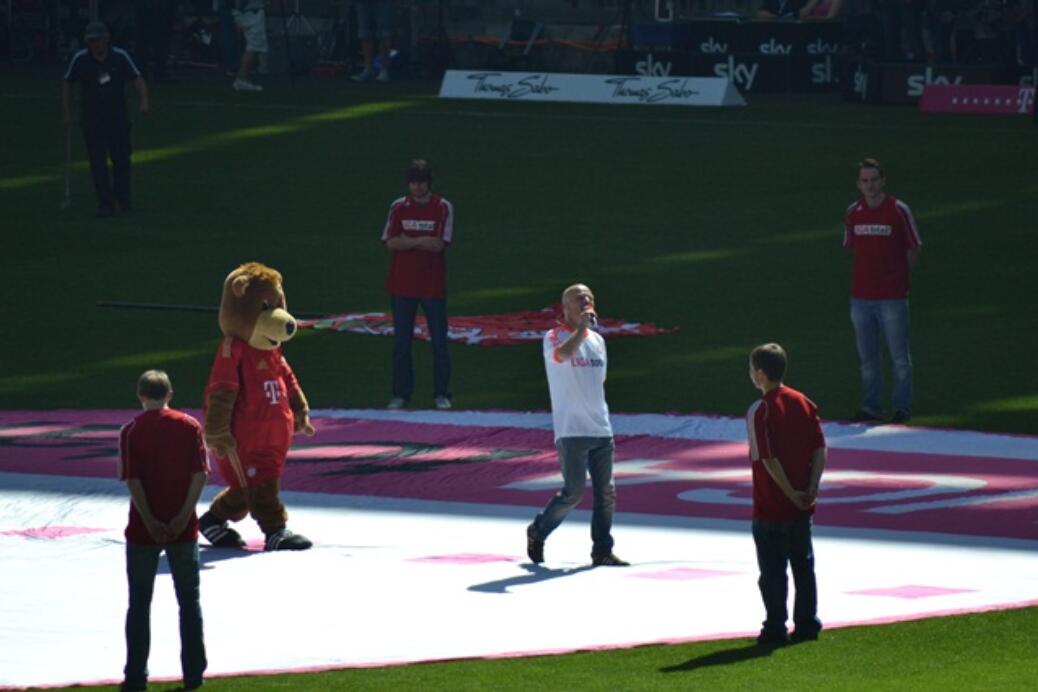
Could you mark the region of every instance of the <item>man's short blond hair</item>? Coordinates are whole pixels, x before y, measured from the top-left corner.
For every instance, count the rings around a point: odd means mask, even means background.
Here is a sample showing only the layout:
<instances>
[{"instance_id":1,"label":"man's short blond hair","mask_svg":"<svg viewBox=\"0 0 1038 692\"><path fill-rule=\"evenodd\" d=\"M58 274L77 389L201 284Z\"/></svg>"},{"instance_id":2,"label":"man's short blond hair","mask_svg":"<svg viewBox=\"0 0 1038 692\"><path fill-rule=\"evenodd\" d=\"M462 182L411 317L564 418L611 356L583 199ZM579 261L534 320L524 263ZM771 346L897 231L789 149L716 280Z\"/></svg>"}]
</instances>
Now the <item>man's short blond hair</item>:
<instances>
[{"instance_id":1,"label":"man's short blond hair","mask_svg":"<svg viewBox=\"0 0 1038 692\"><path fill-rule=\"evenodd\" d=\"M139 378L137 385L137 393L139 397L146 399L157 401L164 401L172 391L172 386L171 381L168 375L165 371L152 369L144 372Z\"/></svg>"}]
</instances>

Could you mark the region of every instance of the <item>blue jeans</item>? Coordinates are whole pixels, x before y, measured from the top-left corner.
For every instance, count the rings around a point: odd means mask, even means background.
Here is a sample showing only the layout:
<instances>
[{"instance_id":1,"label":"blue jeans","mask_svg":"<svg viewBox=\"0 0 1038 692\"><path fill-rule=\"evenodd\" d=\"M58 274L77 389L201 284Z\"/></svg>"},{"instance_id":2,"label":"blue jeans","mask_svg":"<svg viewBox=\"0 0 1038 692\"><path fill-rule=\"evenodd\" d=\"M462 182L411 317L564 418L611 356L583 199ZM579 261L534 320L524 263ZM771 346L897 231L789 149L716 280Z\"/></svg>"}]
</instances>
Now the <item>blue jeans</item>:
<instances>
[{"instance_id":1,"label":"blue jeans","mask_svg":"<svg viewBox=\"0 0 1038 692\"><path fill-rule=\"evenodd\" d=\"M857 350L860 358L863 395L862 409L878 417L882 413L883 381L882 362L879 339L881 332L892 362L893 376L893 386L892 401L894 410L910 413L912 409L912 363L909 348L909 300L862 300L852 298L850 302L850 316L854 327Z\"/></svg>"},{"instance_id":2,"label":"blue jeans","mask_svg":"<svg viewBox=\"0 0 1038 692\"><path fill-rule=\"evenodd\" d=\"M534 531L540 540L545 540L562 522L566 516L581 500L586 486L586 478L590 475L593 494L593 506L591 523L592 555L597 556L611 554L614 544L611 531L616 495L613 479L614 442L612 437L564 437L556 441L564 484L541 513L536 516L533 522Z\"/></svg>"},{"instance_id":3,"label":"blue jeans","mask_svg":"<svg viewBox=\"0 0 1038 692\"><path fill-rule=\"evenodd\" d=\"M165 550L179 606L181 647L181 661L184 685L188 687L200 685L207 663L203 640L203 625L200 605L199 552L197 541L159 545L145 545L128 543L126 547L126 564L129 592L129 601L125 629L127 649L124 683L126 687L144 689L148 676L147 662L150 650L150 611L154 584L160 554Z\"/></svg>"},{"instance_id":4,"label":"blue jeans","mask_svg":"<svg viewBox=\"0 0 1038 692\"><path fill-rule=\"evenodd\" d=\"M794 611L794 624L797 631L806 635L815 634L822 628L817 616L817 592L811 531L811 517L789 521L768 521L754 518L752 526L760 575L758 582L766 613L766 619L763 624L764 631L771 634L786 633L788 584L787 579L787 563L792 570L795 590Z\"/></svg>"},{"instance_id":5,"label":"blue jeans","mask_svg":"<svg viewBox=\"0 0 1038 692\"><path fill-rule=\"evenodd\" d=\"M415 318L420 304L427 321L434 361L433 397L449 396L448 387L451 371L451 362L448 350L446 299L422 299L391 296L394 331L392 359L392 396L410 400L414 387L414 377L412 357L412 347Z\"/></svg>"}]
</instances>

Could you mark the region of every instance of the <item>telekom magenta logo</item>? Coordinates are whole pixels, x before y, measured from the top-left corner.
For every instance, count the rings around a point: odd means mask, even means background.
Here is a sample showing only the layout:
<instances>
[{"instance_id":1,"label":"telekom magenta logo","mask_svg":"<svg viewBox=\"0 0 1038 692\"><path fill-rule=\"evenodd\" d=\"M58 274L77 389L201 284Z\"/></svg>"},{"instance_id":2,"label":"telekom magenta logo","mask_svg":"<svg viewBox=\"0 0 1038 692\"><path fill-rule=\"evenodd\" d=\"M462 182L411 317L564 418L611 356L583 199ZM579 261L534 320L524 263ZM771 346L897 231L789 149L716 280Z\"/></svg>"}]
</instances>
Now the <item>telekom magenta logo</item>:
<instances>
[{"instance_id":1,"label":"telekom magenta logo","mask_svg":"<svg viewBox=\"0 0 1038 692\"><path fill-rule=\"evenodd\" d=\"M280 402L282 394L278 380L268 380L264 382L264 390L266 397L271 405L275 405Z\"/></svg>"}]
</instances>

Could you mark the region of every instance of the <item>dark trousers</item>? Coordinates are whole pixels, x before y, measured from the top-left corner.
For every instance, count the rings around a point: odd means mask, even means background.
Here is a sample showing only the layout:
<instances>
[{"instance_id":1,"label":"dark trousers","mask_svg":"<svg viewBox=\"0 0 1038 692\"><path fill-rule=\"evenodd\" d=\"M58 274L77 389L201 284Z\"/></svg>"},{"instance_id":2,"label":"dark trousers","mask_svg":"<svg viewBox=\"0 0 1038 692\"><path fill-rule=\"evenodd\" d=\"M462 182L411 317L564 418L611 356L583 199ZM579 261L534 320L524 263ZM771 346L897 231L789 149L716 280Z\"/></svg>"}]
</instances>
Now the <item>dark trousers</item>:
<instances>
[{"instance_id":1,"label":"dark trousers","mask_svg":"<svg viewBox=\"0 0 1038 692\"><path fill-rule=\"evenodd\" d=\"M181 663L185 687L199 686L207 663L203 639L203 627L200 603L199 553L197 541L161 545L148 545L126 544L126 564L129 592L129 600L125 628L127 652L124 683L127 688L144 689L148 678L147 662L150 651L150 609L160 553L165 551L179 606L179 620L181 643Z\"/></svg>"},{"instance_id":2,"label":"dark trousers","mask_svg":"<svg viewBox=\"0 0 1038 692\"><path fill-rule=\"evenodd\" d=\"M766 613L763 629L769 633L786 633L788 584L787 579L787 563L792 570L795 590L794 611L793 618L796 631L805 634L815 634L822 628L817 616L817 593L810 516L791 521L770 521L754 519L752 525L760 576L758 582Z\"/></svg>"},{"instance_id":3,"label":"dark trousers","mask_svg":"<svg viewBox=\"0 0 1038 692\"><path fill-rule=\"evenodd\" d=\"M130 159L132 151L129 125L116 125L106 124L84 126L83 131L86 146L99 209L111 210L116 200L123 209L130 208ZM109 173L108 162L110 158L112 164L111 177Z\"/></svg>"},{"instance_id":4,"label":"dark trousers","mask_svg":"<svg viewBox=\"0 0 1038 692\"><path fill-rule=\"evenodd\" d=\"M420 304L427 321L434 361L433 397L450 396L448 390L451 368L447 342L447 316L445 299L422 299L391 296L394 331L392 359L392 396L410 400L414 387L414 377L412 355L412 347L415 318Z\"/></svg>"}]
</instances>

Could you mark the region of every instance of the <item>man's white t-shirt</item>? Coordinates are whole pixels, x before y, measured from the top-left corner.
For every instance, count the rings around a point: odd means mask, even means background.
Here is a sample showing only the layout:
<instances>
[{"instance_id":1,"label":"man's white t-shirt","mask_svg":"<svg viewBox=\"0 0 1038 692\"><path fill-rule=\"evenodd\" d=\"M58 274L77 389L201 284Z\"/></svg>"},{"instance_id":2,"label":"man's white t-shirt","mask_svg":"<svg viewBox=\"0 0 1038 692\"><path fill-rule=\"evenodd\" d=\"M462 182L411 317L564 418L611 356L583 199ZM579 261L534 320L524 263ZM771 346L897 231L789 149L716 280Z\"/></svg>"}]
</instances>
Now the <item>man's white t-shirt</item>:
<instances>
[{"instance_id":1,"label":"man's white t-shirt","mask_svg":"<svg viewBox=\"0 0 1038 692\"><path fill-rule=\"evenodd\" d=\"M612 437L612 430L604 390L604 383L606 379L607 359L604 338L590 329L574 355L566 360L558 360L557 350L573 332L566 326L561 324L546 333L543 339L543 352L550 394L555 439L566 437Z\"/></svg>"}]
</instances>

